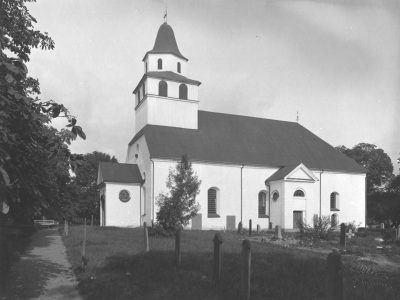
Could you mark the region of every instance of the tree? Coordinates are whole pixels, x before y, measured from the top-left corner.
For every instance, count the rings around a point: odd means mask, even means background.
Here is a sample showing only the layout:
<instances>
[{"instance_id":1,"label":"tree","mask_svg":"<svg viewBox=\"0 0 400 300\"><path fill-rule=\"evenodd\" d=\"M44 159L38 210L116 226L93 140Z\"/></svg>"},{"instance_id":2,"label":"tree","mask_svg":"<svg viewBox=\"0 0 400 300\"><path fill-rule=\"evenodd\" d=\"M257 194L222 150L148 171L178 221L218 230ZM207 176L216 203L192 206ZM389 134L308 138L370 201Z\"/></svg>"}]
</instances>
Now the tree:
<instances>
[{"instance_id":1,"label":"tree","mask_svg":"<svg viewBox=\"0 0 400 300\"><path fill-rule=\"evenodd\" d=\"M78 216L88 218L99 215L99 192L97 182L98 167L100 162L118 162L116 158L105 153L95 151L93 152L82 155L82 162L75 172L76 176L73 180L72 184L78 188L79 192L77 199L75 200L76 204L76 212Z\"/></svg>"},{"instance_id":2,"label":"tree","mask_svg":"<svg viewBox=\"0 0 400 300\"><path fill-rule=\"evenodd\" d=\"M383 150L379 148L375 145L366 143L359 143L350 149L343 146L339 146L335 148L343 153L352 158L361 165L366 168L367 172L366 178L367 186L367 193L371 192L385 189L389 183L393 176L393 166L390 158Z\"/></svg>"},{"instance_id":3,"label":"tree","mask_svg":"<svg viewBox=\"0 0 400 300\"><path fill-rule=\"evenodd\" d=\"M48 208L58 200L60 180L69 181L69 175L66 171L70 166L75 170L79 164L80 157L70 153L68 146L78 135L85 140L85 135L81 127L76 125L77 121L63 105L52 100L42 101L38 98L40 91L38 80L28 76L28 71L25 63L29 61L30 49L40 47L45 50L54 49L54 41L45 33L35 30L33 26L36 20L28 11L25 4L35 0L3 0L0 5L0 143L0 201L5 202L10 206L10 214L21 221L29 219L37 213ZM51 119L64 116L68 121L68 128L58 131L51 126ZM65 162L69 166L66 168L61 167ZM0 223L3 218L0 213Z\"/></svg>"},{"instance_id":4,"label":"tree","mask_svg":"<svg viewBox=\"0 0 400 300\"><path fill-rule=\"evenodd\" d=\"M165 230L173 230L180 226L186 226L193 217L196 216L200 208L199 204L196 201L196 197L199 192L199 189L201 182L193 170L192 165L189 161L187 155L183 155L181 159L176 166L174 170L170 170L167 182L166 184L169 191L168 193L160 193L157 199L157 204L160 208L157 214L157 221Z\"/></svg>"}]
</instances>

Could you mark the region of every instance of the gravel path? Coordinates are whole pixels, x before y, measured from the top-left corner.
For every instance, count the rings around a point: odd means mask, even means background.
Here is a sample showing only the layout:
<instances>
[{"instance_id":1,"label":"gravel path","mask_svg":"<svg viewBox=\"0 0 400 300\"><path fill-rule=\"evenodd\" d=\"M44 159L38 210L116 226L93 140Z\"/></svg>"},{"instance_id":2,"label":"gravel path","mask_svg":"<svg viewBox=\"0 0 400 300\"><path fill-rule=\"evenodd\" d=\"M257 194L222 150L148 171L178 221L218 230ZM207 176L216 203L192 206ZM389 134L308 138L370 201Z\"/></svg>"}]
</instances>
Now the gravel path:
<instances>
[{"instance_id":1,"label":"gravel path","mask_svg":"<svg viewBox=\"0 0 400 300\"><path fill-rule=\"evenodd\" d=\"M57 229L42 229L35 234L27 251L22 255L20 260L12 267L9 278L9 285L7 289L7 295L1 299L82 299L77 289L77 281L71 266L66 257L66 250L59 233Z\"/></svg>"}]
</instances>

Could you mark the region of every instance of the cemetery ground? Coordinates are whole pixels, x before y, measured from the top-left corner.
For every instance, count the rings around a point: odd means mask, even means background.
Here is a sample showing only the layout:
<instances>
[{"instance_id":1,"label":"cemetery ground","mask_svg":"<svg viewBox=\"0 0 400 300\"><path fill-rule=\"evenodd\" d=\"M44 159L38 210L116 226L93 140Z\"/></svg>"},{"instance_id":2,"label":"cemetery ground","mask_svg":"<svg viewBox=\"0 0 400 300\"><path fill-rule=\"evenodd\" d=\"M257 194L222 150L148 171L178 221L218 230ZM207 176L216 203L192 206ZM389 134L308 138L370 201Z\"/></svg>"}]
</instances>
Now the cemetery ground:
<instances>
[{"instance_id":1,"label":"cemetery ground","mask_svg":"<svg viewBox=\"0 0 400 300\"><path fill-rule=\"evenodd\" d=\"M272 233L263 232L250 236L233 232L220 232L223 240L221 281L216 286L212 284L213 268L213 239L216 231L197 231L183 230L181 236L181 267L174 266L175 237L149 236L150 251L145 253L143 228L122 228L87 226L85 256L88 260L85 268L82 267L82 252L83 226L69 226L69 235L63 237L69 259L78 278L80 295L88 299L237 299L239 295L241 275L240 258L242 241L248 238L251 242L251 299L325 299L325 284L327 265L327 255L335 248L339 248L339 236L330 241L311 242L299 239L296 233L284 233L284 240L272 240ZM385 244L379 241L382 236L381 232L368 231L353 237L347 241L346 252L342 253L343 273L344 299L397 299L400 292L400 246L395 243Z\"/></svg>"}]
</instances>

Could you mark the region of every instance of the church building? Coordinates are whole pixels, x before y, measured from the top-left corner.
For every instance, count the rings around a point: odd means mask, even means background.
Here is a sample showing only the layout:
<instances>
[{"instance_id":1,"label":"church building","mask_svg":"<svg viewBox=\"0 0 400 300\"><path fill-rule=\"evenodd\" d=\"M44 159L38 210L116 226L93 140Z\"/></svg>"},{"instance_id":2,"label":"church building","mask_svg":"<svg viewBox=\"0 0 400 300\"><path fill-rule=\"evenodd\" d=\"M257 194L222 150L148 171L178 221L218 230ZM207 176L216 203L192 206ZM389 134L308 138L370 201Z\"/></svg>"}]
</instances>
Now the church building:
<instances>
[{"instance_id":1,"label":"church building","mask_svg":"<svg viewBox=\"0 0 400 300\"><path fill-rule=\"evenodd\" d=\"M155 222L158 210L156 199L161 192L167 192L166 183L170 169L175 167L183 154L187 154L197 175L201 181L200 192L196 199L201 208L198 215L189 224L188 229L221 229L234 230L241 220L245 227L251 218L253 226L260 225L262 230L278 225L286 229L297 229L300 221L312 224L314 216L328 216L332 223L351 222L365 226L365 184L366 170L350 158L341 153L298 123L199 110L198 90L202 82L190 78L188 74L188 59L180 52L171 26L165 22L159 28L153 49L143 56L144 73L134 90L135 131L128 145L126 163L100 163L97 184L101 184L100 195L100 217L102 226L115 226L134 227Z\"/></svg>"}]
</instances>

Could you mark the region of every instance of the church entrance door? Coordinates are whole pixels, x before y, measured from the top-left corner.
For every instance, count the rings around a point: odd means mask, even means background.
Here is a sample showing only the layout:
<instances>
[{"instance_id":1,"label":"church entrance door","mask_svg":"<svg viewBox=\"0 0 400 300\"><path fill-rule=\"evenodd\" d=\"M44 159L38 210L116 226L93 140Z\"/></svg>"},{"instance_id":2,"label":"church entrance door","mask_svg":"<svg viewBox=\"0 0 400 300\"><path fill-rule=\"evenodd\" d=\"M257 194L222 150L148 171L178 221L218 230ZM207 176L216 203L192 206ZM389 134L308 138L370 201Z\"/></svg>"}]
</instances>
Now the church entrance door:
<instances>
[{"instance_id":1,"label":"church entrance door","mask_svg":"<svg viewBox=\"0 0 400 300\"><path fill-rule=\"evenodd\" d=\"M301 224L302 224L303 220L303 211L293 211L293 228L295 229L299 229Z\"/></svg>"}]
</instances>

